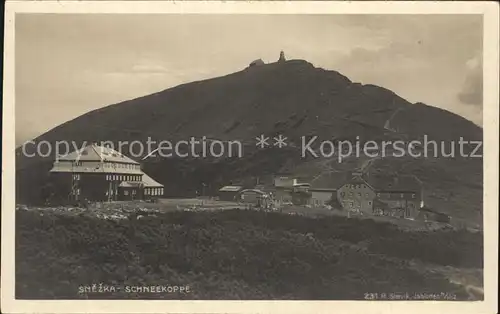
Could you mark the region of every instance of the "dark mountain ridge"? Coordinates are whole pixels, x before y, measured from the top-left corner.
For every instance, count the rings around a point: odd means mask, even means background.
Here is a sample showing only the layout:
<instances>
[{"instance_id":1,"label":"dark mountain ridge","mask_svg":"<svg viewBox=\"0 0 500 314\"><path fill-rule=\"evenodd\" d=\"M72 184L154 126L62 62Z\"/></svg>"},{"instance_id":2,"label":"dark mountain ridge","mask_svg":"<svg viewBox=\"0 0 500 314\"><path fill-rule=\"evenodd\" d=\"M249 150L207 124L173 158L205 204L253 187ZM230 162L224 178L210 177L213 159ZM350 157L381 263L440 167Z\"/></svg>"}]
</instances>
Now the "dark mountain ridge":
<instances>
[{"instance_id":1,"label":"dark mountain ridge","mask_svg":"<svg viewBox=\"0 0 500 314\"><path fill-rule=\"evenodd\" d=\"M208 182L214 191L219 185L250 177L274 173L285 170L292 171L298 166L317 161L301 157L299 145L302 136L318 136L319 140L381 141L386 140L422 140L425 134L429 140L452 142L460 139L482 141L482 129L468 120L445 110L419 103L412 104L389 90L374 85L355 83L336 71L320 69L302 59L256 66L224 76L185 84L150 95L97 109L65 123L36 138L35 143L43 140L53 143L64 140L77 143L97 141L147 141L148 137L156 141L167 140L172 141L187 140L191 137L224 140L240 140L246 145L243 158L148 158L143 162L145 170L166 186L167 195L176 196L192 195L202 182ZM37 199L37 186L42 185L54 156L26 158L18 148L16 154L17 184L19 201ZM449 158L445 160L437 158L433 165L455 180L482 185L482 159ZM395 162L383 157L381 165L387 162L402 171L409 167L413 171L421 170L430 183L446 181L445 177L426 175L429 159L401 158ZM270 136L284 134L291 145L283 149L271 148L262 151L255 148L255 137L262 135ZM347 169L359 167L355 159L338 166ZM473 202L481 207L480 198L475 197Z\"/></svg>"}]
</instances>

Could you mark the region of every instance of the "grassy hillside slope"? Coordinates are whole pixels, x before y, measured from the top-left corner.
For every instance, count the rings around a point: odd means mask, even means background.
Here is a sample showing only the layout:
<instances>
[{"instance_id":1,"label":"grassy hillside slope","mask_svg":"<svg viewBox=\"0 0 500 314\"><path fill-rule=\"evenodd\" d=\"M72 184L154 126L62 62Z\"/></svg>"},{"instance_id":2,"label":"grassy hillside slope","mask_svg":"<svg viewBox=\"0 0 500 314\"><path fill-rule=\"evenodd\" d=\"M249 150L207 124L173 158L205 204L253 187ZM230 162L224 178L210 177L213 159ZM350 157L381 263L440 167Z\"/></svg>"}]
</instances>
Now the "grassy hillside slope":
<instances>
[{"instance_id":1,"label":"grassy hillside slope","mask_svg":"<svg viewBox=\"0 0 500 314\"><path fill-rule=\"evenodd\" d=\"M339 217L312 218L243 210L231 210L216 212L171 212L136 220L104 220L86 215L50 214L21 210L17 212L16 245L16 297L49 299L110 298L240 299L362 299L370 292L451 293L459 299L467 299L464 288L452 283L439 273L418 271L410 267L414 261L424 265L450 265L455 267L482 268L482 235L459 231L443 231L413 233L400 231L390 224ZM111 293L79 293L79 287L100 283L120 287L127 285L169 285L190 286L190 293L130 294L122 290Z\"/></svg>"}]
</instances>

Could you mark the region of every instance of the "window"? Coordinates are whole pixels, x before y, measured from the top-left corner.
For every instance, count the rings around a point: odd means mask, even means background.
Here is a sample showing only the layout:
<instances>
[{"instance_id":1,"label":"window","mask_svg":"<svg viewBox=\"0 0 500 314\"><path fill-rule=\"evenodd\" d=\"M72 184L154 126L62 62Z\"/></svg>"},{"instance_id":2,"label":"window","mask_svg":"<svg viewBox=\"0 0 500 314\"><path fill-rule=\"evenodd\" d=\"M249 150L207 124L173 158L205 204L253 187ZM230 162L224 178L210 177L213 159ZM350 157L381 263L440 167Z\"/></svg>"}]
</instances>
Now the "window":
<instances>
[{"instance_id":1,"label":"window","mask_svg":"<svg viewBox=\"0 0 500 314\"><path fill-rule=\"evenodd\" d=\"M412 198L415 198L417 196L414 194L412 194Z\"/></svg>"},{"instance_id":2,"label":"window","mask_svg":"<svg viewBox=\"0 0 500 314\"><path fill-rule=\"evenodd\" d=\"M358 195L360 198L362 194L360 193L358 193Z\"/></svg>"},{"instance_id":3,"label":"window","mask_svg":"<svg viewBox=\"0 0 500 314\"><path fill-rule=\"evenodd\" d=\"M401 198L404 198L404 194L402 192L401 194Z\"/></svg>"},{"instance_id":4,"label":"window","mask_svg":"<svg viewBox=\"0 0 500 314\"><path fill-rule=\"evenodd\" d=\"M136 189L132 190L132 195L136 195L136 190L134 190Z\"/></svg>"},{"instance_id":5,"label":"window","mask_svg":"<svg viewBox=\"0 0 500 314\"><path fill-rule=\"evenodd\" d=\"M371 206L372 205L372 201L368 201L368 205Z\"/></svg>"},{"instance_id":6,"label":"window","mask_svg":"<svg viewBox=\"0 0 500 314\"><path fill-rule=\"evenodd\" d=\"M369 197L369 193L365 193L365 197Z\"/></svg>"},{"instance_id":7,"label":"window","mask_svg":"<svg viewBox=\"0 0 500 314\"><path fill-rule=\"evenodd\" d=\"M342 198L343 197L345 196L345 192L341 192L340 194Z\"/></svg>"},{"instance_id":8,"label":"window","mask_svg":"<svg viewBox=\"0 0 500 314\"><path fill-rule=\"evenodd\" d=\"M128 190L124 190L124 195L128 196L129 194Z\"/></svg>"}]
</instances>

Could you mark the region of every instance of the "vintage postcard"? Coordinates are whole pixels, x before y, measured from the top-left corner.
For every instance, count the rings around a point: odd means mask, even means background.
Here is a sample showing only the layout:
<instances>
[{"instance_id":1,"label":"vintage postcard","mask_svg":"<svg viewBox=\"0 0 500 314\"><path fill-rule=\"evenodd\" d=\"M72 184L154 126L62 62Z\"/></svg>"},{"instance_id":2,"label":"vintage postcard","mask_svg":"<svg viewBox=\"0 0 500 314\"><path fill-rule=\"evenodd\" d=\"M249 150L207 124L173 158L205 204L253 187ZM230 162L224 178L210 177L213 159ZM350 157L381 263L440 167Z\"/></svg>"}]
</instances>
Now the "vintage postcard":
<instances>
[{"instance_id":1,"label":"vintage postcard","mask_svg":"<svg viewBox=\"0 0 500 314\"><path fill-rule=\"evenodd\" d=\"M386 2L52 1L10 1L6 2L3 98L1 311L17 313L497 313L499 60L498 4L494 2Z\"/></svg>"}]
</instances>

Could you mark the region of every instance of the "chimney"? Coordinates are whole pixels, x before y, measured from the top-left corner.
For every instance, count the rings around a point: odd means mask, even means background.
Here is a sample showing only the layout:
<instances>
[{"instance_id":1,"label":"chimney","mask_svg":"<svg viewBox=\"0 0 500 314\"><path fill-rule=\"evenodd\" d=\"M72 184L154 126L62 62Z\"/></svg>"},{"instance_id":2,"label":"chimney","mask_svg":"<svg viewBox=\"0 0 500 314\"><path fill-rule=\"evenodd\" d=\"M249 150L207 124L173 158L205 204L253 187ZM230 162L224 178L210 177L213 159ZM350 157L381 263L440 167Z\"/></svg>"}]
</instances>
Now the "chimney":
<instances>
[{"instance_id":1,"label":"chimney","mask_svg":"<svg viewBox=\"0 0 500 314\"><path fill-rule=\"evenodd\" d=\"M421 184L420 189L420 200L421 198L420 204L420 208L423 208L424 206L424 196L423 187Z\"/></svg>"}]
</instances>

